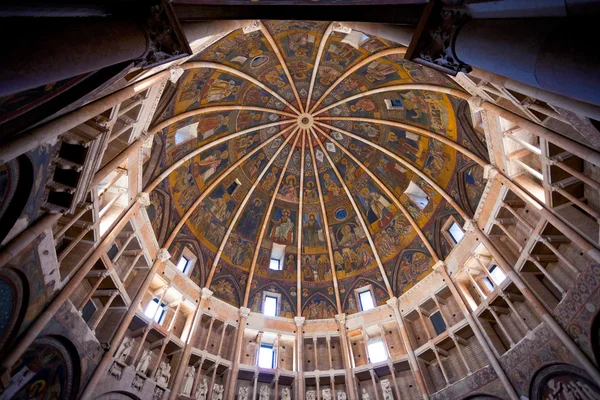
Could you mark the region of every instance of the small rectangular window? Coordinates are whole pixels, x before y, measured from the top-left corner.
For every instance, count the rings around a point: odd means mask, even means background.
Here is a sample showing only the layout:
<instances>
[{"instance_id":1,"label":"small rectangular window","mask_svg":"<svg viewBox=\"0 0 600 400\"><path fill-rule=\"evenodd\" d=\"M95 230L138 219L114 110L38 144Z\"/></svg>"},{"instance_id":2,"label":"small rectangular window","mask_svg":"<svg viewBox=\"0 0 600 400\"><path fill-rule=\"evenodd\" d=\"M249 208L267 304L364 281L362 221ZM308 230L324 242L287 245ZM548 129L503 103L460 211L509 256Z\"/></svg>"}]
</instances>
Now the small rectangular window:
<instances>
[{"instance_id":1,"label":"small rectangular window","mask_svg":"<svg viewBox=\"0 0 600 400\"><path fill-rule=\"evenodd\" d=\"M147 306L145 311L145 315L149 318L153 318L156 323L161 324L164 318L166 313L166 309L167 305L162 302L159 307L159 301L156 297Z\"/></svg>"},{"instance_id":2,"label":"small rectangular window","mask_svg":"<svg viewBox=\"0 0 600 400\"><path fill-rule=\"evenodd\" d=\"M266 295L268 296L265 296L263 307L263 311L264 315L271 316L277 316L278 305L278 301L277 297Z\"/></svg>"},{"instance_id":3,"label":"small rectangular window","mask_svg":"<svg viewBox=\"0 0 600 400\"><path fill-rule=\"evenodd\" d=\"M359 297L361 308L362 311L366 311L375 308L375 305L373 299L372 294L370 290L366 290L359 293Z\"/></svg>"},{"instance_id":4,"label":"small rectangular window","mask_svg":"<svg viewBox=\"0 0 600 400\"><path fill-rule=\"evenodd\" d=\"M506 278L506 276L502 270L502 269L497 266L498 265L493 265L489 270L489 272L492 277L492 278L497 285L501 284Z\"/></svg>"},{"instance_id":5,"label":"small rectangular window","mask_svg":"<svg viewBox=\"0 0 600 400\"><path fill-rule=\"evenodd\" d=\"M464 237L464 233L460 226L455 222L453 222L449 228L448 231L451 237L454 242L454 244L458 244L463 238Z\"/></svg>"},{"instance_id":6,"label":"small rectangular window","mask_svg":"<svg viewBox=\"0 0 600 400\"><path fill-rule=\"evenodd\" d=\"M390 102L392 107L403 108L403 101L400 99L391 99Z\"/></svg>"},{"instance_id":7,"label":"small rectangular window","mask_svg":"<svg viewBox=\"0 0 600 400\"><path fill-rule=\"evenodd\" d=\"M439 335L446 331L446 324L440 312L441 311L437 311L432 314L431 313L430 319L435 330L437 335Z\"/></svg>"},{"instance_id":8,"label":"small rectangular window","mask_svg":"<svg viewBox=\"0 0 600 400\"><path fill-rule=\"evenodd\" d=\"M374 340L376 341L369 342L367 347L368 351L368 356L371 363L376 363L387 360L387 352L384 344L382 340Z\"/></svg>"},{"instance_id":9,"label":"small rectangular window","mask_svg":"<svg viewBox=\"0 0 600 400\"><path fill-rule=\"evenodd\" d=\"M259 351L258 366L261 368L273 369L275 362L275 352L273 346L267 345L261 345Z\"/></svg>"},{"instance_id":10,"label":"small rectangular window","mask_svg":"<svg viewBox=\"0 0 600 400\"><path fill-rule=\"evenodd\" d=\"M285 253L286 246L273 243L269 267L272 270L282 270L282 265Z\"/></svg>"},{"instance_id":11,"label":"small rectangular window","mask_svg":"<svg viewBox=\"0 0 600 400\"><path fill-rule=\"evenodd\" d=\"M232 195L235 191L240 185L240 182L236 179L235 181L231 183L227 189L226 188L228 194Z\"/></svg>"},{"instance_id":12,"label":"small rectangular window","mask_svg":"<svg viewBox=\"0 0 600 400\"><path fill-rule=\"evenodd\" d=\"M178 262L176 268L184 273L187 273L190 262L185 256L181 256L181 257Z\"/></svg>"}]
</instances>

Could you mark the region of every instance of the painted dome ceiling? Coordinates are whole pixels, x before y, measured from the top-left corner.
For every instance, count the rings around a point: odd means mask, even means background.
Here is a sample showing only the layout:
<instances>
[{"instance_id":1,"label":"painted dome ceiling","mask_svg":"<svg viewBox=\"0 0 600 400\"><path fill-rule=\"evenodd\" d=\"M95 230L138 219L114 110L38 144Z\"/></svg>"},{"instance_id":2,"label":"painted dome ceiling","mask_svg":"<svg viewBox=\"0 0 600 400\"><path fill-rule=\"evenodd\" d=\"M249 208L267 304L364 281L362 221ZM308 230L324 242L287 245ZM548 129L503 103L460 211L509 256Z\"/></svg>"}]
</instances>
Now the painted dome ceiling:
<instances>
[{"instance_id":1,"label":"painted dome ceiling","mask_svg":"<svg viewBox=\"0 0 600 400\"><path fill-rule=\"evenodd\" d=\"M214 295L235 306L246 306L259 312L264 290L282 294L281 316L292 317L298 313L310 318L330 318L339 312L357 312L353 290L371 284L377 304L384 304L391 294L400 295L432 271L433 259L407 217L414 219L438 254L445 257L453 247L443 229L451 217L462 225L462 220L436 191L413 171L419 169L443 188L467 210L474 212L484 187L482 169L450 147L416 132L419 128L444 135L487 159L485 138L471 128L467 103L437 92L391 86L425 83L457 88L446 76L403 59L404 47L354 30L351 34L335 31L334 24L314 22L264 21L251 33L237 29L188 61L206 63L185 72L176 85L162 97L168 101L155 120L160 122L189 111L189 115L157 133L144 180L151 181L179 160L198 149L204 149L177 168L151 192L152 205L147 209L160 245L171 237L170 252L175 263L186 248L200 259L191 277L202 288L209 278ZM285 247L281 271L268 268L274 243Z\"/></svg>"}]
</instances>

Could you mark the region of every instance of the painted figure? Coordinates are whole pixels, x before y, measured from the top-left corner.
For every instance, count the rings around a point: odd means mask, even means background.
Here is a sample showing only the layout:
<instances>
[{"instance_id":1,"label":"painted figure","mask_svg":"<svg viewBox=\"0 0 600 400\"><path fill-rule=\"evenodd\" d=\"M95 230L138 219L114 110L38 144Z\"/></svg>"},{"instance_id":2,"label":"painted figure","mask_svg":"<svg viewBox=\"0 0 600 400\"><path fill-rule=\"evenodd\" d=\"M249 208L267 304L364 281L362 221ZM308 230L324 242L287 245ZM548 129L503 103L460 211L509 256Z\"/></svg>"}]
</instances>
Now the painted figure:
<instances>
[{"instance_id":1,"label":"painted figure","mask_svg":"<svg viewBox=\"0 0 600 400\"><path fill-rule=\"evenodd\" d=\"M271 235L271 239L275 242L287 244L291 244L293 241L293 232L294 224L290 218L290 211L285 209L281 211L281 216L279 220L273 220L275 226L272 228Z\"/></svg>"},{"instance_id":2,"label":"painted figure","mask_svg":"<svg viewBox=\"0 0 600 400\"><path fill-rule=\"evenodd\" d=\"M202 178L203 183L205 183L216 173L217 169L229 156L228 150L222 152L217 150L214 154L204 159L197 162L197 166L200 167L200 174Z\"/></svg>"},{"instance_id":3,"label":"painted figure","mask_svg":"<svg viewBox=\"0 0 600 400\"><path fill-rule=\"evenodd\" d=\"M207 102L211 102L220 101L229 96L238 93L239 89L234 80L227 81L219 79L215 79L211 84L207 92Z\"/></svg>"},{"instance_id":4,"label":"painted figure","mask_svg":"<svg viewBox=\"0 0 600 400\"><path fill-rule=\"evenodd\" d=\"M319 248L323 246L324 242L322 227L320 223L316 218L316 216L313 212L308 215L308 222L304 225L305 237L305 245L310 248Z\"/></svg>"},{"instance_id":5,"label":"painted figure","mask_svg":"<svg viewBox=\"0 0 600 400\"><path fill-rule=\"evenodd\" d=\"M379 227L383 227L389 223L393 217L392 213L387 209L391 205L387 199L380 194L375 192L371 192L368 188L363 188L360 192L361 195L365 200L368 206L368 218L369 222L373 222L378 221Z\"/></svg>"}]
</instances>

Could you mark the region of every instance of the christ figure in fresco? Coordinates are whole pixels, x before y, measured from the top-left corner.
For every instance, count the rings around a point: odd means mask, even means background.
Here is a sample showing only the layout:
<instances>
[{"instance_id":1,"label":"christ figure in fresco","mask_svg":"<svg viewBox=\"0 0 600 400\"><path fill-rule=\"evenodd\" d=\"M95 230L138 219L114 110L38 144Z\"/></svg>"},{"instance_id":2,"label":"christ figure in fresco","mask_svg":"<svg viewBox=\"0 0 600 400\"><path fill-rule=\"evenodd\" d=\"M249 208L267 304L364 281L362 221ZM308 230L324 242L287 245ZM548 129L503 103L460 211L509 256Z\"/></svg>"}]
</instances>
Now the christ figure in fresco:
<instances>
[{"instance_id":1,"label":"christ figure in fresco","mask_svg":"<svg viewBox=\"0 0 600 400\"><path fill-rule=\"evenodd\" d=\"M294 224L290 218L290 210L283 210L281 214L281 219L273 221L275 226L272 228L271 235L271 239L275 242L287 244L291 244L293 240L293 232Z\"/></svg>"}]
</instances>

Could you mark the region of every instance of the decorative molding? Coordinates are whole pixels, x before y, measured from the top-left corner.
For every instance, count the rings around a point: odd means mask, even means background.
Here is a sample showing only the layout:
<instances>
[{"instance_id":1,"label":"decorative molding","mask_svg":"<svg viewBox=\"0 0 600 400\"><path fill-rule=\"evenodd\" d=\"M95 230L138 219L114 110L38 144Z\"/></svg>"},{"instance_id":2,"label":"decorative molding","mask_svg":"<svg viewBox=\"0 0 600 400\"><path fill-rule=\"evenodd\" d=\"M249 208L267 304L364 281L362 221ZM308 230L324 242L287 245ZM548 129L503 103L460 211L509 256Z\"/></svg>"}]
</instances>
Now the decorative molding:
<instances>
[{"instance_id":1,"label":"decorative molding","mask_svg":"<svg viewBox=\"0 0 600 400\"><path fill-rule=\"evenodd\" d=\"M343 33L346 34L350 34L352 31L352 29L348 27L343 25L343 23L339 22L335 21L337 22L333 22L332 29L333 32Z\"/></svg>"},{"instance_id":2,"label":"decorative molding","mask_svg":"<svg viewBox=\"0 0 600 400\"><path fill-rule=\"evenodd\" d=\"M244 34L247 34L260 30L260 24L258 20L252 20L249 24L243 27L242 30Z\"/></svg>"},{"instance_id":3,"label":"decorative molding","mask_svg":"<svg viewBox=\"0 0 600 400\"><path fill-rule=\"evenodd\" d=\"M142 192L138 194L138 196L137 201L144 207L148 207L151 203L149 195L149 193L143 192Z\"/></svg>"},{"instance_id":4,"label":"decorative molding","mask_svg":"<svg viewBox=\"0 0 600 400\"><path fill-rule=\"evenodd\" d=\"M161 248L157 253L157 259L163 262L165 262L171 258L171 256L167 249L165 248Z\"/></svg>"}]
</instances>

